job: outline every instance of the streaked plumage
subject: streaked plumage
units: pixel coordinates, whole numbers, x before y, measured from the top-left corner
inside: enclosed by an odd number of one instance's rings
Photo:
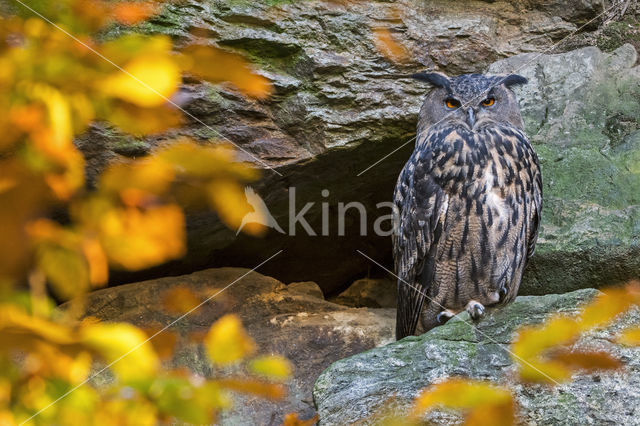
[[[481,317],[486,306],[513,301],[517,293],[524,267],[534,250],[542,207],[542,181],[537,157],[523,130],[522,121],[515,98],[509,86],[526,82],[521,76],[487,76],[472,74],[449,79],[441,74],[419,74],[421,78],[436,86],[427,97],[421,111],[415,150],[400,174],[394,194],[394,201],[399,210],[399,219],[393,241],[396,272],[398,276],[398,307],[396,333],[398,339],[416,332],[418,321],[422,315],[422,331],[426,331],[466,308],[474,319]],[[440,109],[441,104],[453,100],[462,104],[455,108]]]

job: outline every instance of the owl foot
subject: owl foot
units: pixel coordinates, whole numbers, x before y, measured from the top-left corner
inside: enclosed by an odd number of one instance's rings
[[[469,314],[472,319],[472,320],[477,321],[481,319],[484,315],[485,313],[485,307],[480,303],[476,301],[472,300],[466,305],[466,310]]]
[[[506,287],[505,285],[505,287],[501,287],[499,291],[499,302],[502,302],[505,298],[507,295],[508,291]]]
[[[455,316],[455,315],[456,314],[449,310],[443,310],[437,315],[436,320],[440,325],[442,325]]]

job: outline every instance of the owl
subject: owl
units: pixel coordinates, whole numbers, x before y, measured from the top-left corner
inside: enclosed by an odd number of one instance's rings
[[[433,86],[426,97],[419,114],[415,149],[400,174],[394,192],[394,202],[397,208],[393,245],[395,268],[398,278],[397,339],[414,334],[420,322],[423,332],[443,323],[465,309],[475,322],[485,314],[485,307],[508,303],[516,297],[526,263],[534,251],[541,216],[542,200],[542,179],[537,155],[524,132],[521,114],[512,87],[527,83],[526,78],[515,74],[499,76],[468,74],[452,77],[437,73],[420,73],[412,76]]]

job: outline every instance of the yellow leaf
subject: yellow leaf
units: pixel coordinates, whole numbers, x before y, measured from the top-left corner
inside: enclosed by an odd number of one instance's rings
[[[157,265],[163,262],[184,256],[185,248],[185,229],[184,214],[178,206],[172,205],[167,205],[141,210],[134,208],[113,209],[104,213],[99,224],[102,244],[110,261],[117,265],[129,270],[138,270]]]
[[[269,80],[264,77],[257,74],[251,69],[243,57],[237,54],[213,47],[200,45],[192,45],[182,50],[182,61],[184,70],[201,77],[211,82],[216,83],[228,81],[237,87],[239,90],[248,95],[257,98],[265,98],[271,93],[271,86]]]
[[[626,330],[618,337],[617,341],[623,345],[632,346],[640,346],[640,328],[632,328]]]
[[[116,373],[123,382],[128,382],[155,377],[154,376],[159,366],[159,360],[145,333],[141,330],[129,324],[123,323],[101,323],[88,325],[80,330],[81,341],[96,352],[108,363],[114,363],[110,368]]]
[[[251,338],[247,335],[241,324],[240,320],[236,315],[228,314],[219,319],[210,329],[205,339],[205,346],[211,360],[216,364],[223,365],[234,363],[249,355],[255,351],[255,344]]]
[[[599,327],[605,326],[621,313],[627,311],[635,302],[633,295],[634,288],[632,284],[624,287],[615,287],[606,289],[584,308],[579,322],[582,330],[588,330]]]
[[[242,230],[253,235],[261,235],[266,229],[259,218],[265,212],[255,210],[248,202],[243,188],[234,181],[228,180],[215,180],[208,185],[207,189],[210,202],[220,217],[222,221],[232,229],[238,229],[242,223],[243,218],[249,214],[257,216],[253,221],[246,222]]]
[[[172,166],[154,157],[135,163],[121,163],[110,166],[101,176],[99,182],[99,190],[103,193],[113,195],[117,194],[122,195],[133,190],[139,190],[141,194],[147,193],[158,196],[162,195],[167,192],[173,179],[175,174]],[[137,205],[140,203],[126,203],[130,205]]]
[[[287,379],[291,376],[292,370],[291,363],[284,357],[276,355],[272,355],[270,356],[264,356],[251,360],[249,367],[252,372],[270,378],[281,380]]]
[[[520,366],[520,375],[522,379],[529,381],[555,382],[568,379],[571,373],[563,363],[549,361],[541,357],[543,353],[554,346],[561,346],[573,343],[580,333],[578,322],[568,317],[556,316],[541,325],[519,328],[518,335],[511,348],[514,360]]]
[[[180,69],[167,54],[147,54],[133,59],[124,67],[124,71],[118,71],[105,79],[101,86],[103,91],[108,95],[113,96],[143,107],[154,107],[164,104],[167,100],[176,90],[181,80]]]
[[[514,414],[514,405],[511,393],[506,389],[486,382],[456,378],[451,378],[444,382],[432,386],[424,390],[415,400],[410,416],[414,418],[421,417],[428,411],[438,407],[468,411],[466,425],[487,424],[499,426],[513,425],[515,421]],[[481,419],[484,423],[477,423]]]
[[[68,299],[85,292],[89,289],[90,278],[89,273],[89,269],[84,257],[80,252],[55,245],[46,244],[38,248],[37,258],[37,262],[40,269],[51,283],[53,289],[58,296],[64,299]]]
[[[165,104],[149,108],[137,106],[131,103],[125,102],[115,102],[105,114],[103,118],[112,123],[125,132],[135,135],[146,135],[159,133],[179,126],[182,118],[180,111],[171,105]]]

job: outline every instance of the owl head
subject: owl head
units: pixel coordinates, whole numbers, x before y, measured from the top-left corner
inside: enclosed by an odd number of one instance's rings
[[[418,124],[418,134],[437,123],[444,123],[452,125],[465,127],[472,131],[482,126],[494,124],[502,124],[512,126],[523,130],[523,123],[518,103],[511,87],[527,83],[527,79],[517,74],[501,75],[466,74],[454,77],[449,77],[441,73],[419,73],[412,76],[417,79],[431,84],[433,88],[427,95],[421,109]]]

